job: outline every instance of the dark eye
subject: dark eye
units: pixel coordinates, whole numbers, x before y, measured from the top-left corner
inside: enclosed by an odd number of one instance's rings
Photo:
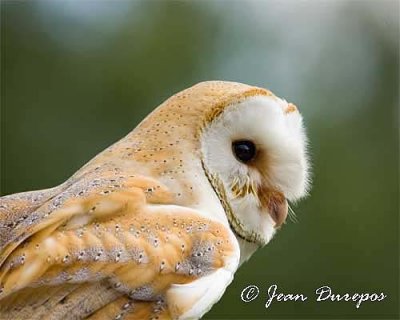
[[[254,143],[252,141],[248,140],[237,140],[232,143],[232,149],[235,156],[238,160],[244,163],[246,163],[254,159],[256,155],[256,147]]]

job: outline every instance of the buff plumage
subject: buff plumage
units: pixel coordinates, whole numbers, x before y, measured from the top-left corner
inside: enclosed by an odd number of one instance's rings
[[[255,181],[237,178],[228,191],[224,186],[224,180],[214,172],[205,155],[203,133],[233,105],[243,103],[249,98],[262,96],[277,99],[273,94],[266,90],[236,83],[216,81],[201,83],[172,97],[161,105],[127,136],[98,155],[64,183],[52,189],[22,193],[3,197],[0,201],[0,317],[11,319],[21,318],[42,319],[90,318],[94,319],[199,318],[220,298],[240,263],[242,242],[253,240],[235,229],[235,221],[242,224],[240,214],[236,215],[235,205],[230,203],[230,191],[237,200],[255,195],[263,209],[272,212],[278,198],[283,201],[285,191],[270,186],[266,187]],[[298,113],[293,105],[286,103],[281,114]],[[218,286],[214,294],[205,294],[211,285]],[[259,235],[260,240],[255,246],[259,246],[265,239]]]

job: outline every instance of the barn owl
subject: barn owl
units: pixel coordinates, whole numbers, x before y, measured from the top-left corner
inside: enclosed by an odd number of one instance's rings
[[[54,188],[10,195],[0,198],[0,319],[199,319],[220,299],[239,266],[259,248],[267,244],[285,220],[288,212],[288,201],[296,201],[308,192],[308,163],[306,149],[306,138],[301,116],[296,106],[277,97],[268,90],[234,82],[211,81],[200,83],[173,96],[160,105],[128,135],[95,157],[65,182]]]

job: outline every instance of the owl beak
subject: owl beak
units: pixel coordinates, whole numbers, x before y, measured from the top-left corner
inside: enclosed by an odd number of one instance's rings
[[[275,228],[279,228],[285,221],[287,217],[288,213],[288,204],[285,195],[281,192],[277,190],[271,189],[264,185],[261,185],[257,190],[258,199],[260,200],[260,206],[264,209],[263,212],[267,212],[271,217],[275,223]]]
[[[288,213],[288,204],[286,199],[283,195],[282,193],[276,192],[270,196],[268,208],[269,213],[271,217],[275,223],[275,228],[279,228],[286,220]]]

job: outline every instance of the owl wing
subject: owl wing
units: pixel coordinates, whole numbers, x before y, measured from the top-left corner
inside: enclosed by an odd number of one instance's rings
[[[230,230],[220,223],[204,218],[195,210],[173,204],[173,197],[169,190],[157,180],[142,176],[132,175],[115,177],[114,173],[102,173],[100,180],[88,175],[64,189],[58,194],[50,196],[43,204],[25,214],[26,218],[12,228],[4,229],[6,233],[2,239],[0,271],[0,317],[16,319],[25,318],[81,318],[89,316],[104,319],[108,317],[143,318],[158,315],[168,318],[199,318],[219,299],[230,282],[237,267],[239,252]],[[7,208],[13,200],[8,196]],[[11,214],[7,214],[7,223],[9,223]],[[2,215],[0,222],[4,224],[5,220]]]

